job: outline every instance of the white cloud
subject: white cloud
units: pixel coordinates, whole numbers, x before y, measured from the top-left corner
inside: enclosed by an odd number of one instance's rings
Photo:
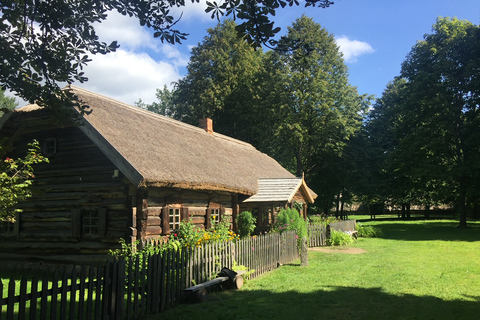
[[[346,62],[356,62],[358,57],[364,54],[374,53],[372,52],[376,51],[368,43],[356,40],[351,40],[346,36],[339,36],[335,40],[340,49],[343,54],[344,58]]]
[[[156,101],[156,88],[171,87],[172,82],[182,77],[179,70],[188,64],[189,56],[179,50],[177,46],[163,43],[158,39],[153,38],[150,30],[140,26],[137,19],[127,17],[115,12],[110,12],[106,21],[95,25],[98,36],[103,41],[108,43],[116,39],[121,47],[115,52],[104,55],[91,56],[92,60],[84,69],[88,81],[82,84],[76,83],[74,84],[103,95],[131,104],[141,98],[144,102],[149,103]]]
[[[145,102],[150,103],[157,100],[155,98],[156,88],[163,88],[164,84],[171,88],[171,83],[177,80],[180,76],[174,62],[162,61],[156,61],[145,53],[137,53],[121,50],[117,50],[116,52],[105,55],[96,55],[85,69],[85,74],[89,80],[82,84],[76,83],[76,85],[92,91],[121,101],[130,104],[132,104],[140,98]]]

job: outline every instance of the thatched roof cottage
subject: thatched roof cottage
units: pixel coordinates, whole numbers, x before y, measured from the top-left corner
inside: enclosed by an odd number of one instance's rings
[[[273,159],[255,149],[252,145],[214,132],[210,119],[203,119],[199,128],[72,86],[72,90],[82,102],[90,107],[91,113],[83,117],[79,126],[60,127],[56,125],[50,112],[33,105],[22,108],[3,116],[0,122],[0,137],[7,138],[13,153],[21,155],[28,142],[38,139],[51,163],[37,166],[33,198],[19,206],[24,210],[18,217],[14,227],[4,228],[0,236],[0,251],[13,255],[18,253],[38,256],[47,255],[58,258],[68,255],[93,254],[102,255],[117,245],[121,237],[130,242],[138,239],[145,240],[168,234],[177,227],[180,221],[187,218],[200,227],[210,227],[211,217],[233,220],[243,210],[251,210],[259,216],[259,227],[266,227],[272,220],[276,209],[297,203],[310,204],[316,195],[308,188],[302,178],[296,178]]]

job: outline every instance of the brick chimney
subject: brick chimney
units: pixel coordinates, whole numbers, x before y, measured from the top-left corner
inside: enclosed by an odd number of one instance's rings
[[[212,134],[213,134],[213,123],[212,119],[208,118],[204,118],[199,120],[199,127],[205,130],[207,133]]]

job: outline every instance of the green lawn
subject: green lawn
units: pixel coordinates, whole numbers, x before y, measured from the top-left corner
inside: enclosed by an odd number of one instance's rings
[[[389,221],[364,223],[376,226],[383,234],[381,238],[359,240],[352,246],[366,249],[366,253],[357,255],[309,251],[309,267],[300,267],[298,262],[284,266],[270,273],[248,282],[241,290],[224,292],[211,295],[208,302],[200,304],[184,304],[149,319],[294,319],[441,319],[480,319],[480,223],[470,223],[471,228],[464,230],[456,228],[457,222],[441,220],[437,221]]]

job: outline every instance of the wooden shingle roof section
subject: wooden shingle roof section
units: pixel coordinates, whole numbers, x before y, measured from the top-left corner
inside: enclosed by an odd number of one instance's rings
[[[304,178],[261,178],[258,182],[258,192],[254,195],[244,201],[245,202],[284,202],[288,203],[292,201],[297,193],[301,192],[307,202],[312,204],[317,196],[314,192],[310,190],[303,179]]]

